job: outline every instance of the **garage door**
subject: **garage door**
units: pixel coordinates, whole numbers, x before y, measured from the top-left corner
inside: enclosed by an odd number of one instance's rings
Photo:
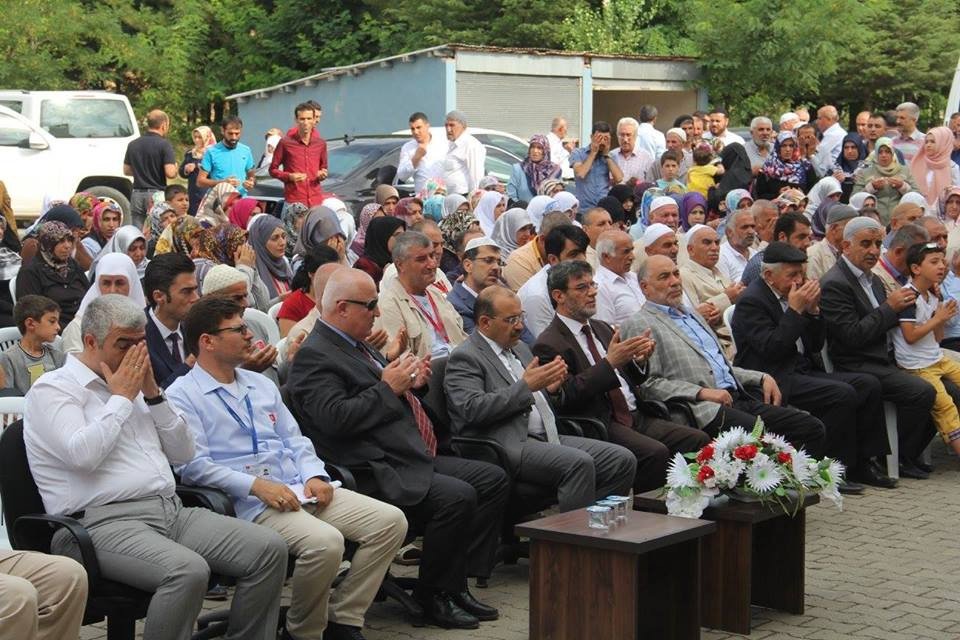
[[[544,134],[549,131],[552,117],[562,115],[567,119],[569,132],[573,135],[580,130],[580,78],[572,78],[510,75],[458,72],[457,77],[457,106],[466,116],[471,126],[500,130],[526,138],[535,133]]]

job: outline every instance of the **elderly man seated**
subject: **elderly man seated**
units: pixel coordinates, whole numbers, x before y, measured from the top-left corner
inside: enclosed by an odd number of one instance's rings
[[[717,267],[720,251],[720,240],[716,231],[707,225],[693,225],[684,236],[684,243],[689,259],[680,269],[684,291],[692,304],[698,307],[705,305],[709,307],[707,314],[701,314],[718,337],[727,355],[733,357],[733,343],[729,330],[723,323],[722,314],[731,304],[735,304],[744,288],[741,282],[731,283]]]

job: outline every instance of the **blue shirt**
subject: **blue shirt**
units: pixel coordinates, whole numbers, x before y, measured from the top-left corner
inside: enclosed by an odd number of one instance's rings
[[[752,281],[760,277],[764,251],[760,250],[754,256],[750,258],[741,275],[741,282],[745,285],[750,285]]]
[[[247,172],[254,168],[254,162],[251,149],[247,145],[238,142],[235,148],[229,149],[221,141],[205,150],[200,166],[202,170],[206,171],[211,180],[222,180],[232,177],[236,178],[242,183],[246,178]],[[242,196],[246,196],[247,191],[241,184],[236,188]]]
[[[610,182],[611,178],[606,159],[602,158],[598,155],[594,160],[585,178],[575,178],[575,185],[576,196],[579,202],[579,210],[584,211],[588,208],[595,207],[599,201],[607,195],[610,189]],[[571,165],[584,162],[590,153],[589,145],[577,149],[572,152],[569,159]]]
[[[293,416],[283,403],[279,391],[274,383],[261,374],[241,369],[236,369],[236,382],[239,393],[216,380],[197,363],[187,375],[177,379],[166,391],[169,400],[194,433],[196,444],[195,458],[178,470],[187,484],[215,487],[224,491],[232,498],[238,518],[253,521],[267,506],[249,493],[255,478],[259,477],[291,486],[300,485],[314,476],[329,481],[324,464],[316,455],[312,442],[301,433]],[[258,453],[255,453],[246,398],[250,400]],[[235,416],[227,410],[228,405]]]
[[[953,271],[948,269],[947,274],[940,287],[944,301],[951,300],[957,300],[960,304],[960,278]],[[944,326],[944,338],[956,338],[960,337],[960,314],[950,319]]]
[[[666,314],[674,323],[694,344],[698,345],[700,353],[705,356],[712,370],[717,389],[739,389],[740,386],[724,356],[716,337],[691,315],[671,307],[658,304],[648,300],[647,303]]]

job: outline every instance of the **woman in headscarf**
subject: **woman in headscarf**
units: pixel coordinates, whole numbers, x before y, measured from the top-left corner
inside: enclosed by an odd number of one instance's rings
[[[264,152],[258,165],[259,168],[268,168],[271,164],[276,149],[282,138],[282,132],[278,129],[272,129],[266,133]]]
[[[187,150],[179,169],[179,175],[188,180],[189,214],[196,215],[206,190],[197,186],[197,179],[199,175],[200,165],[206,150],[217,143],[216,137],[209,126],[200,126],[193,129],[192,136],[194,146]]]
[[[822,238],[825,232],[826,213],[831,206],[840,200],[842,189],[838,180],[830,175],[819,181],[809,193],[807,205],[804,211],[805,216],[811,221],[813,235],[818,238]]]
[[[0,244],[10,250],[19,254],[22,248],[15,217],[9,193],[3,181],[0,181],[0,213],[5,221],[4,231],[0,240]]]
[[[97,203],[92,210],[92,222],[89,231],[82,240],[83,245],[91,256],[95,257],[110,240],[121,225],[123,220],[123,213],[118,204],[111,200],[104,200]]]
[[[705,197],[698,192],[689,192],[682,196],[679,211],[679,219],[681,227],[684,232],[689,231],[690,228],[696,224],[705,224],[707,208],[707,201]]]
[[[266,287],[256,270],[256,253],[248,242],[248,232],[231,223],[226,223],[216,227],[208,228],[200,228],[194,231],[186,230],[186,241],[192,248],[191,256],[196,266],[197,285],[202,287],[203,278],[215,265],[224,264],[235,267],[246,276],[248,283],[248,294],[249,306],[266,313],[272,303]]]
[[[852,193],[856,171],[867,156],[866,144],[857,133],[852,132],[844,136],[840,151],[832,168],[832,175],[841,183],[842,193],[840,202],[847,204]]]
[[[285,256],[285,250],[288,242],[283,224],[279,219],[269,215],[259,217],[251,223],[249,230],[249,241],[256,255],[256,267],[260,278],[264,283],[271,300],[279,300],[291,291],[291,282],[293,278],[293,272]]]
[[[512,165],[511,175],[506,188],[506,192],[511,201],[515,202],[519,201],[528,202],[538,193],[543,182],[548,179],[558,179],[561,174],[561,168],[558,164],[551,162],[549,144],[545,136],[537,134],[530,138],[526,160]]]
[[[897,159],[891,139],[887,137],[880,137],[876,142],[874,150],[855,174],[853,193],[865,191],[874,195],[877,199],[876,208],[884,226],[888,226],[893,208],[898,204],[905,193],[917,189],[917,185],[908,168],[900,163]]]
[[[372,220],[377,217],[382,217],[385,215],[380,205],[376,203],[369,203],[362,208],[360,213],[357,233],[351,245],[350,249],[357,255],[362,255],[366,237],[367,231]]]
[[[16,287],[16,295],[18,299],[29,294],[43,295],[51,299],[60,306],[60,318],[61,326],[66,326],[72,320],[89,285],[88,281],[81,266],[71,257],[76,241],[76,233],[60,222],[53,221],[41,223],[37,236],[39,247],[39,256],[21,268],[17,274]]]
[[[263,212],[260,202],[253,198],[245,197],[235,199],[226,211],[227,215],[228,221],[243,229],[247,229],[251,218],[257,214]]]
[[[960,247],[960,204],[960,187],[956,186],[948,186],[941,194],[938,200],[938,216],[947,228],[949,233],[948,240],[947,255],[953,255]]]
[[[288,259],[292,258],[294,254],[293,250],[294,246],[293,238],[297,238],[309,208],[305,205],[298,202],[286,203],[281,214],[281,220],[283,224],[287,240],[285,254]]]
[[[177,212],[169,203],[164,201],[153,205],[148,214],[147,219],[149,234],[143,234],[148,238],[147,247],[147,257],[152,259],[157,252],[157,248],[166,229],[172,225],[177,221]],[[168,238],[161,253],[165,253],[171,250]]]
[[[351,245],[357,233],[356,223],[353,214],[343,201],[334,197],[328,197],[323,200],[321,204],[333,210],[337,215],[340,225],[345,237],[345,242],[348,247]],[[354,261],[357,256],[353,256]]]
[[[439,223],[443,218],[443,213],[444,196],[437,194],[438,195],[429,196],[423,203],[423,213],[425,217]]]
[[[475,209],[474,214],[486,236],[491,236],[497,218],[505,211],[507,203],[507,197],[497,191],[484,191]]]
[[[618,199],[609,195],[602,198],[598,201],[596,206],[603,209],[609,213],[614,228],[621,229],[625,228],[627,219],[626,214],[621,204]]]
[[[562,180],[558,178],[549,178],[542,181],[536,195],[552,197],[559,192],[566,189]]]
[[[339,256],[335,250],[325,244],[315,248],[302,257],[299,268],[295,271],[291,283],[291,292],[284,299],[277,314],[277,320],[281,337],[287,336],[293,328],[316,309],[316,297],[313,288],[313,282],[316,271],[324,264],[339,263]]]
[[[778,135],[774,144],[773,153],[768,156],[756,178],[755,191],[758,198],[772,200],[776,199],[783,190],[789,188],[795,188],[806,192],[810,190],[816,182],[816,174],[813,166],[807,159],[798,157],[797,150],[798,146],[796,138],[792,131],[782,131]]]
[[[146,265],[150,262],[146,257],[146,240],[144,235],[136,226],[126,225],[117,230],[111,239],[97,257],[94,262],[89,274],[90,279],[94,279],[99,272],[99,264],[106,255],[117,253],[127,255],[133,262],[136,267],[138,278],[143,279]]]
[[[636,219],[636,203],[637,199],[633,187],[625,184],[613,185],[607,195],[616,198],[619,202],[625,215],[625,220],[626,224],[633,224]]]
[[[375,201],[381,208],[384,215],[392,215],[396,206],[400,199],[399,194],[396,188],[390,185],[384,184],[379,184],[375,190]]]
[[[443,239],[443,253],[441,259],[440,267],[452,282],[457,278],[450,278],[451,273],[457,272],[460,264],[460,256],[458,243],[466,231],[473,230],[482,233],[478,221],[467,209],[464,205],[455,209],[454,213],[444,218],[438,225]]]
[[[10,280],[16,277],[22,265],[22,260],[20,254],[9,247],[5,239],[8,222],[6,216],[0,216],[0,236],[4,236],[4,240],[0,242],[0,327],[15,326],[13,315],[13,302],[10,296]]]
[[[954,134],[949,128],[940,126],[930,129],[925,136],[924,143],[912,160],[910,166],[910,171],[918,185],[918,190],[925,196],[928,208],[932,209],[937,206],[938,199],[945,189],[951,186],[960,185],[960,167],[950,158],[954,147]]]
[[[116,294],[127,296],[140,308],[146,308],[146,303],[140,279],[142,276],[138,273],[133,261],[128,255],[121,253],[109,253],[98,260],[96,267],[98,273],[92,280],[92,284],[83,296],[74,319],[64,326],[62,333],[63,341],[61,349],[65,352],[79,352],[83,350],[81,327],[81,321],[86,308],[101,295]],[[122,227],[118,234],[124,229],[133,227]]]
[[[724,168],[724,172],[717,186],[718,197],[725,199],[727,194],[734,189],[742,189],[749,190],[753,177],[751,162],[743,145],[735,142],[725,146],[720,153],[721,162]]]
[[[326,245],[335,249],[340,257],[340,262],[346,264],[346,253],[345,236],[340,225],[337,214],[331,209],[323,204],[310,209],[301,228],[294,251],[296,255],[302,256],[318,245]]]
[[[571,221],[576,221],[579,210],[579,202],[575,195],[567,191],[561,191],[553,196],[553,201],[557,204],[552,209],[549,205],[544,211],[556,210],[566,213]]]
[[[83,222],[86,234],[91,231],[93,222],[93,210],[99,202],[97,197],[87,192],[78,192],[71,197],[68,203],[80,215]]]
[[[423,210],[423,202],[417,198],[407,197],[401,199],[397,204],[392,215],[401,219],[405,222],[408,228],[416,224],[424,219]]]
[[[443,206],[443,217],[446,218],[455,214],[456,213],[466,213],[470,211],[470,207],[466,198],[459,194],[452,194],[445,196]]]
[[[503,262],[508,259],[510,254],[516,249],[530,241],[536,234],[534,227],[526,211],[521,208],[512,208],[506,212],[496,221],[491,239],[498,244],[501,250],[500,258]]]
[[[236,188],[227,182],[222,182],[209,189],[199,205],[196,215],[198,222],[207,226],[214,226],[228,222],[227,212],[231,203],[241,196]]]
[[[22,240],[21,257],[23,265],[29,264],[39,251],[39,232],[44,222],[60,222],[73,232],[77,241],[74,246],[74,258],[83,270],[89,269],[94,259],[79,240],[84,232],[83,222],[79,215],[73,208],[66,204],[58,204],[49,209],[35,224],[28,228]]]
[[[876,208],[876,197],[864,191],[852,194],[849,200],[849,204],[858,212],[867,207]]]
[[[393,261],[391,254],[394,238],[407,230],[404,221],[392,216],[384,216],[372,220],[367,231],[367,237],[364,247],[364,252],[353,266],[369,274],[378,287],[383,276],[384,268]]]
[[[737,210],[750,208],[753,204],[754,200],[750,193],[745,189],[735,189],[728,192],[724,200],[727,214],[728,215]]]

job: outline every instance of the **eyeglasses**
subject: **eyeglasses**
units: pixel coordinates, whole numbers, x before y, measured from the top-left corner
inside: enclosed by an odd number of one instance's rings
[[[571,288],[575,291],[581,293],[598,288],[598,284],[592,281],[588,283],[583,283]]]
[[[368,301],[361,301],[349,299],[342,299],[337,302],[345,302],[365,307],[367,311],[372,311],[376,308],[378,304],[378,298],[374,298]]]
[[[501,319],[506,323],[510,325],[514,325],[521,324],[525,322],[525,312],[521,312],[519,315],[515,315],[499,318],[494,317],[494,319]]]
[[[251,330],[247,324],[244,323],[233,327],[226,327],[218,328],[209,332],[213,334],[218,334],[224,332],[235,332],[241,335],[245,334]]]

